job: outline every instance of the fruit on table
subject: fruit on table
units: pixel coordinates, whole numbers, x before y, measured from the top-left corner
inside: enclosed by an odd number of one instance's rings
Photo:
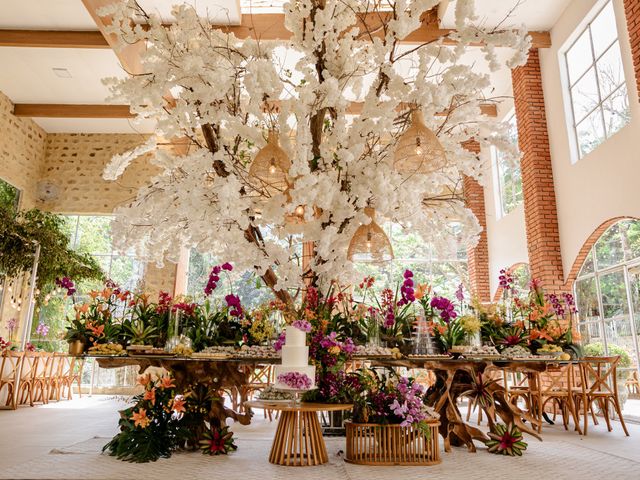
[[[558,358],[561,360],[568,361],[566,360],[571,360],[571,356],[567,353],[562,353]]]
[[[106,344],[98,344],[91,347],[87,350],[91,354],[114,355],[121,355],[125,353],[124,349],[121,344],[113,343],[108,343]]]

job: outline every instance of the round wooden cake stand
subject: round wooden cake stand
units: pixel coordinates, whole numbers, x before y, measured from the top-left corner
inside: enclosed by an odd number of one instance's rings
[[[352,409],[353,405],[349,404],[332,404],[310,403],[284,404],[257,400],[244,403],[250,408],[276,410],[281,412],[269,459],[270,463],[285,466],[309,466],[320,465],[328,462],[328,456],[323,438],[320,424],[318,418],[318,411],[340,411]]]

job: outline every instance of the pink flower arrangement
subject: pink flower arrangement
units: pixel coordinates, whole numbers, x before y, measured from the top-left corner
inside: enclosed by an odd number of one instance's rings
[[[284,332],[281,332],[278,338],[274,343],[273,346],[275,351],[281,351],[282,348],[285,343],[286,339],[286,332],[282,331]]]
[[[297,320],[292,323],[293,327],[297,328],[297,329],[307,333],[310,333],[312,329],[311,323],[305,320]]]
[[[217,285],[220,280],[220,276],[219,276],[222,271],[227,271],[229,272],[233,270],[233,266],[228,262],[226,262],[221,265],[217,265],[213,267],[211,272],[206,286],[204,290],[205,295],[208,296],[217,288]]]
[[[298,372],[293,371],[278,375],[277,381],[285,385],[289,388],[296,390],[308,390],[311,388],[312,382],[310,378],[306,374]]]

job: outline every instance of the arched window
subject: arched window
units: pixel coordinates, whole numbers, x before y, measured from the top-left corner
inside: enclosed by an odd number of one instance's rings
[[[586,257],[574,286],[583,346],[586,346],[587,354],[603,353],[622,356],[621,366],[629,369],[638,367],[640,326],[640,220],[622,220],[609,227],[595,243]]]

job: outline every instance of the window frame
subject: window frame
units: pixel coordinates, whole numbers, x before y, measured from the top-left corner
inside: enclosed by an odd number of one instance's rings
[[[519,173],[521,198],[518,200],[515,196],[510,200],[514,201],[514,206],[508,210],[505,205],[505,197],[504,193],[505,189],[503,170],[501,167],[501,153],[499,149],[492,145],[491,148],[491,155],[494,175],[495,193],[495,199],[497,218],[500,219],[510,214],[523,204],[524,198],[524,194],[522,186],[522,174],[520,161],[517,166]],[[509,123],[516,120],[515,109],[511,109],[505,117],[504,122]],[[513,123],[516,133],[516,138],[518,134],[517,127],[517,123]]]
[[[614,0],[601,0],[596,3],[587,16],[589,20],[578,25],[575,29],[566,45],[559,52],[563,66],[560,73],[563,80],[563,96],[565,103],[565,110],[567,114],[567,125],[570,130],[569,137],[572,148],[572,164],[583,159],[618,132],[621,128],[612,133],[608,132],[603,106],[618,92],[624,87],[627,91],[627,97],[629,98],[628,88],[619,29],[617,23],[618,14],[616,10]],[[602,98],[602,90],[597,67],[598,63],[617,43],[620,49],[622,63],[623,81],[610,91],[606,97]],[[596,57],[591,26],[610,3],[613,10],[616,30],[616,38]],[[598,103],[578,120],[575,110],[573,89],[589,72],[593,72],[598,96]],[[604,140],[597,145],[590,151],[583,155],[578,134],[578,127],[589,119],[598,109],[602,127]],[[588,35],[591,56],[590,63],[576,79],[572,80],[569,69],[568,54],[586,31]]]

